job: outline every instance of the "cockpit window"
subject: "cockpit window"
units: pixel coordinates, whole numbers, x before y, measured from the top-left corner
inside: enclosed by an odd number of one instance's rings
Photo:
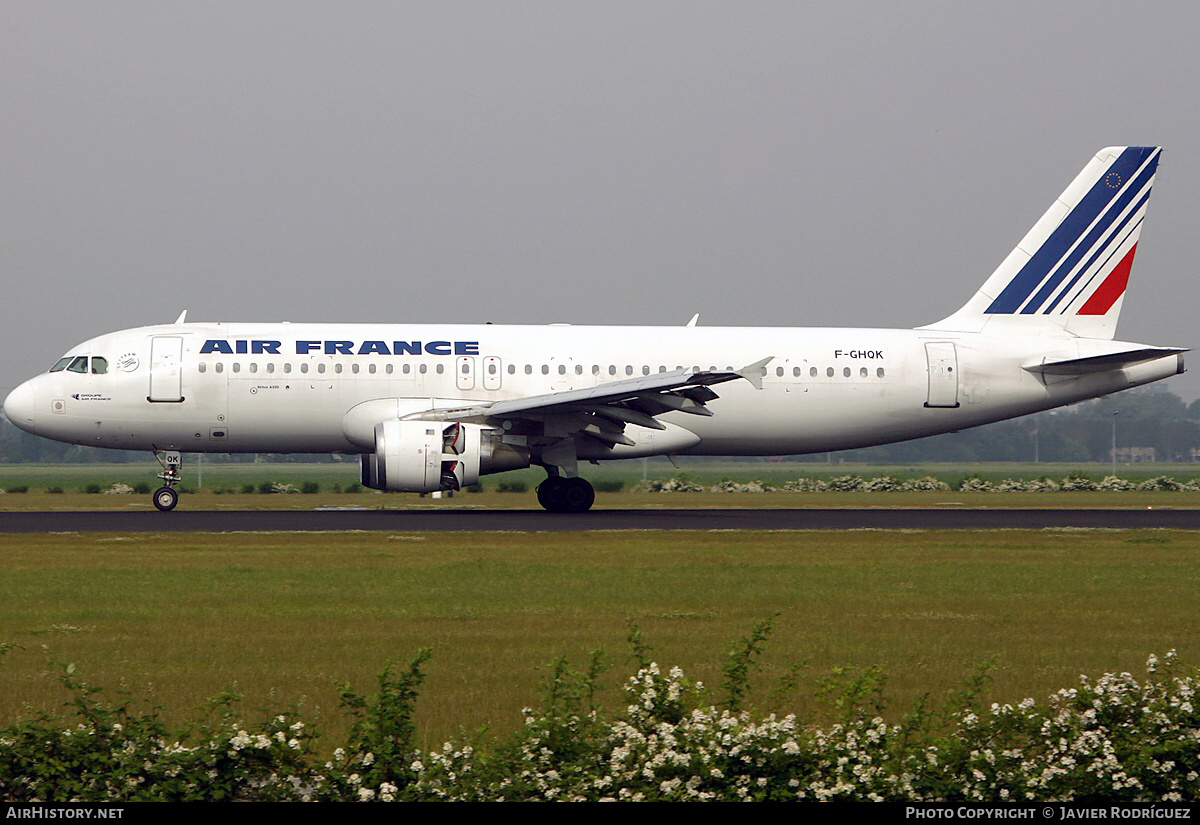
[[[91,373],[99,375],[107,374],[108,370],[108,363],[106,358],[98,356],[93,356],[91,359]]]
[[[88,358],[85,356],[78,356],[72,360],[66,370],[77,373],[87,373],[88,369]]]
[[[56,372],[64,370],[72,360],[72,356],[66,356],[58,361],[54,366],[50,368],[49,372]]]

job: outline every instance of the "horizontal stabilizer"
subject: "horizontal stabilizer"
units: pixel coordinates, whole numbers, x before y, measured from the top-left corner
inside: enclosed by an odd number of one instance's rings
[[[1157,347],[1142,347],[1134,349],[1094,356],[1047,362],[1023,367],[1027,371],[1035,374],[1072,376],[1110,371],[1171,356],[1177,356],[1189,350],[1185,348]]]

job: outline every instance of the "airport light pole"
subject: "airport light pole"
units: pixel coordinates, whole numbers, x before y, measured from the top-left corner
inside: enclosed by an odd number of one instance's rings
[[[1111,448],[1112,464],[1112,475],[1116,477],[1117,451],[1117,444],[1116,435],[1117,417],[1119,414],[1119,410],[1113,412],[1112,425],[1112,444]]]

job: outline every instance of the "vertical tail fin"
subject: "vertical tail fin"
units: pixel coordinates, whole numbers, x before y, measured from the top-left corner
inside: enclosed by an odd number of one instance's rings
[[[961,310],[926,329],[975,332],[1006,329],[1112,340],[1162,148],[1157,147],[1109,147],[1098,152],[973,297]]]

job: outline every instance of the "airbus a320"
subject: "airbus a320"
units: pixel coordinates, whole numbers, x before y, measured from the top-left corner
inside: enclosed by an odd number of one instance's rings
[[[769,328],[595,326],[522,326],[418,324],[185,323],[186,312],[175,323],[108,333],[75,346],[46,372],[16,387],[3,403],[6,416],[24,431],[67,443],[155,452],[164,466],[152,502],[165,512],[177,506],[181,453],[334,452],[360,456],[362,484],[378,490],[420,492],[462,489],[486,475],[537,465],[548,473],[537,489],[538,502],[551,512],[584,512],[594,504],[594,489],[579,473],[585,463],[648,456],[736,456],[801,454],[870,446],[954,431],[1046,410],[1156,381],[1183,372],[1183,349],[1112,340],[1161,152],[1158,147],[1111,147],[1099,151],[967,303],[942,321],[913,329]]]

